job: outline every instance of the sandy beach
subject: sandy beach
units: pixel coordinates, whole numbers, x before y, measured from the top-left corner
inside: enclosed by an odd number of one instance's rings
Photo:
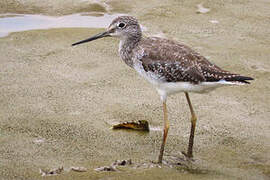
[[[189,167],[179,165],[171,166],[151,167],[151,161],[156,161],[162,139],[162,129],[163,125],[162,106],[159,96],[153,87],[123,62],[118,55],[118,40],[111,38],[102,39],[71,48],[72,43],[79,41],[104,30],[100,28],[73,27],[41,29],[13,32],[0,38],[0,180],[59,179],[168,179],[244,179],[265,180],[270,178],[270,41],[270,2],[266,0],[251,1],[247,0],[227,1],[205,0],[203,6],[211,10],[204,14],[196,13],[199,0],[183,1],[141,1],[108,0],[104,1],[70,0],[45,1],[23,0],[0,1],[0,24],[7,14],[26,14],[59,17],[72,14],[87,13],[91,16],[126,14],[134,16],[140,21],[146,36],[161,36],[182,42],[194,48],[214,63],[224,69],[254,78],[250,85],[221,88],[208,94],[189,94],[198,118],[194,148],[195,162]],[[190,113],[184,94],[182,93],[169,97],[167,105],[171,125],[165,150],[164,160],[169,162],[187,149],[190,126]],[[146,120],[150,123],[150,133],[111,129],[113,124],[120,122]],[[117,172],[98,172],[93,169],[109,165],[116,160],[131,159],[134,165],[121,167]],[[39,169],[51,169],[64,167],[64,173],[49,177],[42,177]],[[68,171],[73,166],[87,168],[86,172]]]

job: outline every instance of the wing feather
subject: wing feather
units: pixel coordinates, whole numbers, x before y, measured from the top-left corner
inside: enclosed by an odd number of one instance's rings
[[[251,79],[249,77],[245,77],[238,74],[231,73],[220,68],[214,64],[210,62],[204,57],[187,46],[171,40],[158,38],[145,38],[137,48],[141,48],[139,50],[135,48],[135,52],[141,52],[136,57],[141,63],[145,71],[153,73],[162,80],[168,82],[190,82],[196,84],[203,82],[210,82],[222,80],[233,81],[239,81],[244,82]]]

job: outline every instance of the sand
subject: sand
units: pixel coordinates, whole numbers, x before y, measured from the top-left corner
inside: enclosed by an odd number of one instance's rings
[[[145,34],[162,36],[180,41],[191,46],[214,63],[227,70],[256,78],[250,85],[237,87],[226,87],[205,95],[191,94],[191,100],[198,117],[194,149],[195,161],[190,169],[183,166],[142,167],[140,166],[157,160],[161,141],[163,124],[161,103],[155,90],[133,70],[125,65],[118,56],[118,40],[110,38],[103,39],[76,47],[70,47],[71,44],[104,30],[89,28],[64,28],[36,30],[12,33],[0,40],[0,179],[43,179],[38,169],[54,169],[62,166],[67,169],[73,166],[88,168],[87,172],[66,172],[50,178],[55,179],[196,179],[270,179],[270,173],[270,66],[270,20],[270,5],[267,0],[253,1],[205,1],[204,6],[210,8],[210,12],[203,14],[196,14],[196,6],[201,1],[176,1],[170,0],[157,3],[153,0],[146,3],[139,1],[129,3],[121,0],[96,2],[80,1],[37,1],[26,0],[24,1],[0,1],[0,13],[22,13],[58,16],[82,12],[94,11],[100,13],[126,13],[137,17],[145,29]],[[180,156],[187,147],[190,124],[190,115],[184,94],[177,94],[168,99],[169,120],[171,125],[165,150],[165,161]],[[152,130],[148,133],[110,129],[115,122],[147,120]],[[131,159],[134,164],[141,167],[126,166],[117,172],[95,172],[95,168],[108,165],[118,159]]]

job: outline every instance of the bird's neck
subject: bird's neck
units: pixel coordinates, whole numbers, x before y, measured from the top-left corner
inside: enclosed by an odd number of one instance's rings
[[[120,56],[122,59],[128,66],[133,67],[133,63],[132,59],[133,55],[133,50],[138,44],[141,39],[141,37],[121,37],[120,39],[119,48],[119,52]]]

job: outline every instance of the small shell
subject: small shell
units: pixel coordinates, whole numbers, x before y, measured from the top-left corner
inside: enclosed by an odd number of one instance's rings
[[[72,170],[76,172],[85,172],[88,170],[84,167],[71,167],[71,171]]]
[[[97,168],[96,167],[95,171],[117,171],[116,167],[114,166],[105,166]]]
[[[44,170],[40,169],[40,172],[41,176],[48,176],[57,175],[62,173],[64,169],[63,167],[59,167],[59,168],[48,170]]]
[[[203,7],[203,6],[202,2],[201,4],[198,4],[197,7],[198,8],[196,12],[199,13],[200,13],[204,14],[209,12],[211,10],[208,8]]]

